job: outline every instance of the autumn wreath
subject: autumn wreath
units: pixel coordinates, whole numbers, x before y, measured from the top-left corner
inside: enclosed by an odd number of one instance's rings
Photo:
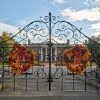
[[[82,73],[87,66],[88,61],[91,54],[89,50],[89,49],[82,45],[77,45],[69,49],[66,49],[64,52],[65,57],[66,55],[66,65],[69,70],[73,73],[79,74],[83,74]],[[70,61],[72,59],[75,61]]]
[[[33,59],[35,55],[36,57],[36,52],[33,52],[26,47],[27,46],[20,45],[16,45],[10,53],[9,56],[9,64],[12,70],[15,74],[20,74],[28,71],[29,69],[33,64]]]

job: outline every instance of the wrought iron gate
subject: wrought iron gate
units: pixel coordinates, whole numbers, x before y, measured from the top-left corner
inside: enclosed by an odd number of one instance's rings
[[[60,20],[60,17],[56,17],[51,15],[51,11],[49,14],[49,16],[45,16],[44,18],[40,17],[40,20],[36,20],[30,23],[22,29],[20,29],[18,33],[14,35],[10,34],[12,39],[18,40],[17,41],[17,43],[21,44],[26,45],[31,49],[33,49],[37,51],[38,53],[35,64],[28,72],[18,76],[10,72],[10,67],[8,64],[6,68],[5,66],[7,65],[5,64],[9,62],[9,57],[5,55],[7,55],[6,49],[8,49],[5,45],[1,45],[0,48],[0,52],[2,56],[0,56],[1,63],[2,69],[1,67],[2,72],[2,76],[1,83],[3,87],[2,89],[4,90],[4,87],[5,83],[9,83],[9,84],[13,85],[13,87],[14,91],[18,89],[22,89],[28,90],[30,87],[30,89],[35,88],[36,91],[41,90],[40,87],[41,84],[42,89],[45,90],[44,87],[45,89],[50,91],[53,90],[60,90],[77,91],[75,90],[82,91],[86,91],[87,89],[87,82],[88,84],[87,77],[87,73],[86,75],[87,69],[85,69],[85,71],[84,75],[76,75],[70,72],[66,67],[64,63],[64,57],[63,53],[66,48],[69,48],[77,44],[83,44],[87,46],[87,44],[88,40],[89,40],[96,44],[98,47],[99,49],[100,45],[99,44],[81,32],[81,29],[76,28],[75,26],[70,23],[69,22]],[[89,65],[91,69],[90,72],[95,76],[92,72],[95,69],[92,69],[93,64],[92,63],[90,60],[91,64]],[[78,83],[83,83],[79,86],[77,86]],[[8,51],[12,50],[11,49],[10,47]],[[91,60],[92,59],[93,61],[93,58],[89,59]],[[18,86],[23,85],[20,87]]]

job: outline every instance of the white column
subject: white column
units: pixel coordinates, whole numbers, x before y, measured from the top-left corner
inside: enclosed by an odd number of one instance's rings
[[[46,62],[47,60],[47,46],[45,50]]]
[[[55,60],[56,62],[57,54],[57,48],[55,46]]]

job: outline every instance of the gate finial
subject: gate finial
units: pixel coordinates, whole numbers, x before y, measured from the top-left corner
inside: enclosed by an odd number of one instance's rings
[[[51,12],[49,12],[50,17],[51,16]]]

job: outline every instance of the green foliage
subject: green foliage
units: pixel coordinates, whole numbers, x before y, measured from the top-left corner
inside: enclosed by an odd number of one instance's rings
[[[100,59],[100,35],[99,34],[96,38],[96,36],[92,36],[91,38],[92,40],[89,40],[88,44],[87,45],[87,46],[91,52],[92,56],[91,54],[92,61],[93,61],[97,62],[97,66],[100,67],[100,60],[98,62],[98,59]],[[93,40],[97,42],[98,43],[95,43],[92,41]]]
[[[7,32],[3,32],[1,38],[0,38],[0,59],[2,59],[2,60],[0,60],[0,63],[1,63],[1,61],[4,61],[4,63],[8,63],[9,60],[9,53],[11,51],[13,46],[14,46],[15,42],[13,39],[11,39],[10,35]],[[4,59],[4,60],[3,59]],[[6,60],[5,60],[6,59]]]

